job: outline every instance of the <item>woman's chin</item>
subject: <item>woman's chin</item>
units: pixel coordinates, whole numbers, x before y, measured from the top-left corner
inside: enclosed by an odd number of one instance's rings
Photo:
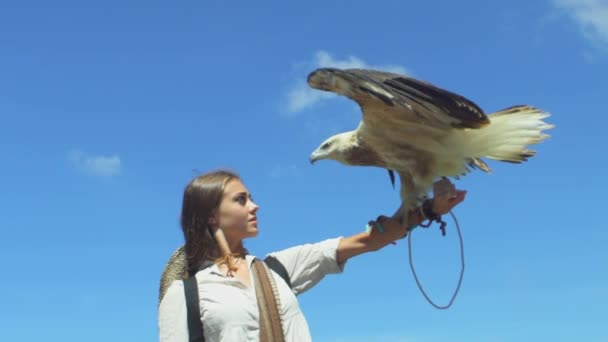
[[[249,238],[258,236],[259,232],[258,228],[256,227],[249,227],[247,230],[247,237]]]

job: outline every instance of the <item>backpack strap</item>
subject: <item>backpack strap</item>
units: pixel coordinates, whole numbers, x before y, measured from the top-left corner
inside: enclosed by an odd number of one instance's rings
[[[195,275],[183,280],[186,300],[187,314],[189,337],[189,342],[204,342],[203,325],[200,316],[200,311],[198,287]]]
[[[204,342],[204,334],[202,322],[200,318],[200,310],[198,286],[195,275],[183,280],[186,301],[189,338],[189,342]],[[288,272],[282,263],[275,257],[268,255],[264,260],[267,266],[279,275],[291,289],[292,287]]]
[[[282,263],[275,257],[270,255],[268,255],[264,260],[265,264],[282,278],[289,287],[291,289],[292,289],[292,285],[290,281],[289,275],[286,269]]]

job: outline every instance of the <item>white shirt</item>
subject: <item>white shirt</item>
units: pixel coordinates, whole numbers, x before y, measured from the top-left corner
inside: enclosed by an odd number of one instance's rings
[[[236,341],[259,341],[259,314],[253,279],[251,278],[252,287],[247,288],[240,280],[222,275],[217,265],[214,264],[203,269],[196,274],[205,342]],[[278,252],[270,253],[285,266],[293,288],[291,290],[279,275],[272,271],[279,295],[280,306],[279,310],[286,342],[298,342],[311,341],[309,329],[295,296],[309,289],[321,280],[327,274],[343,272],[344,264],[338,264],[336,258],[336,250],[341,237],[312,244],[297,246]],[[179,280],[173,282],[165,294],[159,307],[160,342],[188,342],[187,314],[183,282]],[[248,255],[246,259],[251,277],[253,257]]]

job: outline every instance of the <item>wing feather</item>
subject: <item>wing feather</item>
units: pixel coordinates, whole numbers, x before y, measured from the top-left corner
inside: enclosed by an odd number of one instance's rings
[[[488,124],[489,120],[485,113],[477,104],[462,96],[422,81],[403,75],[367,69],[344,69],[323,68],[313,71],[309,76],[309,84],[314,88],[333,92],[347,96],[358,103],[362,108],[364,119],[370,113],[389,112],[407,116],[411,119],[436,126],[449,126],[459,128],[478,128]]]

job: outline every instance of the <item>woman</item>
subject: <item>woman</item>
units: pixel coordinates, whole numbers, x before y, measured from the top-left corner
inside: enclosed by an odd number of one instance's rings
[[[189,183],[184,191],[181,224],[185,239],[188,274],[196,277],[205,341],[259,341],[258,310],[252,275],[253,258],[243,246],[243,239],[254,237],[258,234],[257,212],[259,208],[237,174],[223,170],[202,174]],[[271,272],[278,295],[279,310],[283,335],[286,342],[311,340],[307,323],[297,303],[296,295],[310,288],[328,274],[341,272],[348,258],[367,252],[375,251],[406,235],[409,229],[400,225],[397,219],[380,216],[377,222],[370,221],[371,230],[348,237],[340,237],[313,244],[301,245],[271,254],[285,267],[289,277],[291,288],[276,272]],[[159,308],[160,342],[188,342],[188,329],[183,281],[174,281],[163,296]],[[458,190],[446,179],[434,184],[434,197],[429,208],[436,215],[444,214],[464,200],[466,192]],[[413,222],[412,228],[424,220],[422,210],[415,210],[409,213],[408,222]]]

